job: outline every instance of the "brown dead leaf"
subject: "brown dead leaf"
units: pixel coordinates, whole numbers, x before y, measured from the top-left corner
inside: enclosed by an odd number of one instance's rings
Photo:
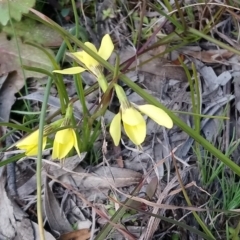
[[[41,236],[39,231],[39,227],[35,222],[31,221],[32,226],[34,230],[34,240],[41,240],[41,239],[40,235]],[[57,239],[53,237],[52,234],[48,233],[50,232],[44,231],[45,239],[46,240],[55,240]],[[26,237],[25,239],[21,239],[23,240],[27,240]]]
[[[0,90],[0,121],[4,122],[8,122],[11,109],[15,101],[15,94],[21,87],[22,89],[22,80],[19,81],[18,76],[16,71],[14,71],[10,73],[5,81],[2,86]]]
[[[3,166],[0,170],[0,196],[1,194],[0,201],[0,213],[1,211],[0,218],[0,239],[13,239],[15,235],[16,227],[16,220],[14,214],[14,210],[13,205],[11,201],[8,197],[5,188],[6,178],[4,175],[4,168]]]
[[[67,173],[67,171],[73,171],[85,157],[86,156],[86,152],[82,152],[84,153],[81,153],[80,158],[78,155],[67,158],[64,161],[63,165],[62,167],[60,163],[50,161],[48,162],[44,161],[44,165],[43,167],[44,171],[42,173],[42,180],[44,179],[45,179],[46,173],[45,175],[45,170],[50,173],[56,178],[61,176],[62,175]],[[36,190],[36,175],[30,175],[32,174],[25,176],[24,180],[21,180],[25,182],[17,188],[20,198],[25,198],[23,197],[27,196]],[[18,178],[18,182],[22,181]],[[42,185],[44,182],[42,181]]]
[[[45,184],[44,201],[45,213],[49,224],[52,230],[57,232],[61,234],[68,232],[72,230],[72,228],[65,215],[61,210],[61,208],[54,195],[51,189],[47,180],[46,178]]]
[[[116,187],[123,187],[132,185],[137,183],[141,180],[142,176],[142,174],[138,173],[138,172],[127,169],[122,168],[110,167],[99,167],[91,174],[83,178],[83,176],[80,172],[79,175],[76,171],[76,174],[71,173],[71,179],[69,179],[69,174],[66,174],[61,177],[60,176],[61,181],[70,185],[71,185],[73,178],[76,185],[80,189],[89,189],[87,190],[94,188],[109,188],[112,184]]]
[[[38,224],[37,224],[34,222],[25,217],[20,221],[19,220],[17,221],[16,232],[17,230],[15,238],[12,239],[14,240],[41,240],[40,237],[39,228]],[[48,232],[44,230],[45,240],[55,240],[55,238]]]
[[[153,74],[159,77],[158,79],[161,80],[168,80],[173,79],[181,81],[187,81],[186,73],[182,67],[171,63],[166,59],[162,57],[153,58],[159,54],[159,50],[155,51],[156,50],[153,50],[142,54],[138,56],[134,62],[130,65],[129,69],[131,68],[135,68],[138,70],[152,74]],[[121,49],[120,55],[121,63],[122,63],[135,56],[136,54],[134,49],[130,47],[128,47],[122,50]],[[149,59],[153,59],[147,63],[143,63],[145,62],[149,60]]]
[[[6,75],[7,76],[5,80],[2,84],[0,92],[0,117],[1,121],[8,121],[10,110],[12,106],[15,101],[15,94],[23,87],[25,82],[25,78],[34,77],[41,78],[45,75],[39,73],[28,71],[24,71],[21,67],[22,63],[24,65],[41,68],[51,71],[52,67],[51,61],[49,59],[42,51],[37,48],[22,43],[20,39],[14,39],[8,40],[6,35],[4,33],[0,33],[0,76]],[[16,42],[18,42],[18,48]]]
[[[228,62],[226,61],[234,55],[235,54],[229,51],[224,49],[219,49],[221,50],[211,50],[198,52],[192,51],[184,50],[183,54],[188,55],[197,59],[198,59],[203,62],[210,63],[219,63],[219,62],[227,64]]]
[[[20,64],[24,65],[41,68],[50,71],[52,70],[52,66],[51,62],[47,56],[39,49],[35,47],[28,45],[22,43],[20,39],[13,38],[9,41],[4,33],[0,33],[0,75],[6,74],[15,71],[17,71],[18,76],[23,82],[24,78],[23,71]],[[39,73],[28,71],[24,71],[26,78],[33,77],[40,78],[45,75]],[[17,46],[16,41],[18,42],[19,52]],[[21,57],[21,62],[20,60]]]
[[[91,235],[90,234],[89,229],[82,229],[75,231],[64,234],[60,236],[59,240],[85,240],[89,239]]]
[[[234,80],[233,78],[234,87],[235,103],[235,113],[237,118],[236,121],[237,126],[236,129],[236,136],[238,140],[240,137],[240,116],[239,118],[240,110],[240,57],[237,55],[235,55],[235,56],[231,58],[231,62],[235,64],[232,65],[233,73]]]
[[[116,159],[117,165],[121,168],[125,167],[124,166],[123,157],[122,159],[121,151],[122,153],[121,148],[120,146],[115,146],[113,147],[114,155],[117,155]]]
[[[17,221],[17,238],[13,239],[16,240],[22,240],[27,239],[31,240],[34,239],[34,230],[32,226],[31,220],[27,219],[29,218],[24,218],[21,222]]]
[[[153,178],[152,178],[150,182],[147,186],[146,191],[146,193],[149,199],[151,200],[155,193],[157,189],[158,183],[158,179],[159,178],[155,177]]]
[[[77,155],[70,157],[66,158],[63,163],[64,164],[60,163],[59,164],[55,162],[51,165],[51,163],[49,167],[47,163],[44,163],[44,167],[46,167],[47,172],[51,174],[55,177],[57,178],[67,173],[66,170],[71,171],[73,171],[84,159],[87,153],[88,152],[82,152],[80,155],[80,157]]]

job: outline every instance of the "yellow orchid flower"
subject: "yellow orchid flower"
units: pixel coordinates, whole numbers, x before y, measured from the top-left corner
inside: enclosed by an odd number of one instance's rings
[[[160,125],[161,125],[167,128],[172,128],[173,124],[171,119],[166,112],[159,108],[153,105],[147,104],[146,105],[138,106],[136,110],[132,105],[125,109],[122,107],[120,108],[120,112],[114,116],[110,126],[110,134],[112,137],[115,145],[118,146],[120,141],[121,135],[121,121],[122,119],[123,126],[126,134],[132,142],[136,145],[142,144],[145,139],[146,135],[146,123],[141,113],[145,114]]]
[[[79,156],[80,156],[80,153],[77,140],[75,131],[71,128],[67,128],[59,131],[56,133],[54,141],[53,148],[52,158],[55,159],[60,159],[60,160],[66,157],[73,147],[75,148]]]
[[[172,120],[165,111],[153,105],[148,104],[139,106],[129,102],[123,90],[119,85],[115,84],[115,90],[119,100],[121,104],[119,113],[115,115],[110,125],[110,135],[112,136],[115,146],[119,145],[120,140],[121,136],[121,121],[122,119],[124,129],[127,135],[132,142],[136,145],[140,145],[145,140],[146,134],[146,123],[141,113],[142,113],[148,116],[157,123],[167,128],[172,128],[173,124]]]
[[[19,141],[16,145],[16,147],[20,149],[25,151],[25,155],[28,156],[34,156],[38,154],[38,144],[39,130],[37,130],[35,131],[26,137],[22,140]],[[44,150],[45,149],[47,141],[47,137],[45,136],[43,137],[43,141],[42,150]]]
[[[80,152],[77,139],[76,134],[73,128],[70,127],[59,131],[56,133],[53,145],[52,159],[60,159],[60,160],[66,157],[73,147],[75,148],[79,156],[80,156]],[[72,116],[73,112],[73,104],[74,103],[70,102],[66,111],[66,114],[64,119],[61,125],[62,127],[65,126],[69,126],[69,124],[71,121]]]
[[[91,72],[98,78],[100,86],[104,92],[106,91],[107,87],[108,86],[106,81],[103,77],[101,66],[97,60],[90,56],[87,52],[83,51],[79,51],[79,52],[69,54],[75,59],[78,60],[82,63],[83,63],[83,67],[73,67],[62,70],[55,70],[52,72],[63,74],[76,74],[81,73],[87,70]],[[104,60],[108,60],[112,53],[114,49],[114,45],[109,34],[106,34],[102,39],[101,44],[99,49],[98,51],[92,43],[88,42],[83,43],[94,52],[104,59]]]
[[[113,43],[109,34],[106,34],[102,39],[101,44],[99,50],[97,50],[95,46],[92,43],[88,42],[83,43],[94,52],[105,60],[108,60],[112,53],[114,49],[114,47]],[[88,53],[84,51],[79,51],[81,52],[72,53],[73,56],[77,59],[84,64],[85,68],[90,71],[96,76],[98,77],[101,72],[99,74],[99,66],[100,66],[99,62],[89,55]]]

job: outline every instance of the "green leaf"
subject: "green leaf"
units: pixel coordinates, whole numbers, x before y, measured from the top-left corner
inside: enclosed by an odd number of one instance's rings
[[[0,23],[4,26],[7,24],[10,19],[10,17],[16,20],[16,21],[20,21],[22,16],[22,14],[27,13],[29,12],[29,8],[33,7],[35,4],[35,0],[1,0],[0,3]]]
[[[54,31],[49,27],[45,25],[37,23],[37,22],[31,19],[25,19],[20,22],[13,22],[13,27],[8,25],[4,27],[3,27],[2,31],[6,33],[11,36],[14,36],[14,30],[17,37],[21,37],[24,41],[28,41],[40,44],[47,47],[53,47],[60,46],[62,42],[62,39],[60,35],[57,31]]]

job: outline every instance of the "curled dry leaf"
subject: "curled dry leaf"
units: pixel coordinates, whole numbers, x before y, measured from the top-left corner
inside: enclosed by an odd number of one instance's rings
[[[16,227],[16,221],[15,219],[13,205],[11,201],[8,197],[5,188],[6,179],[3,175],[4,170],[3,172],[4,167],[3,166],[0,170],[0,196],[1,194],[0,201],[0,213],[1,211],[0,218],[0,239],[13,239],[15,235]]]
[[[89,229],[82,229],[75,231],[64,234],[60,236],[59,240],[72,240],[70,239],[79,240],[86,240],[90,238],[90,234]]]
[[[49,224],[52,230],[61,234],[68,232],[69,232],[73,229],[72,228],[65,215],[62,211],[60,206],[55,197],[52,191],[46,178],[45,185],[44,199],[44,203],[45,213]]]

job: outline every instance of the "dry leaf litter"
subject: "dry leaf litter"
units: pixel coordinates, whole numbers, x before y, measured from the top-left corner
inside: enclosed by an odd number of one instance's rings
[[[175,156],[183,183],[192,199],[197,199],[193,206],[203,207],[209,198],[209,194],[201,188],[196,160],[192,148],[195,141],[175,126],[170,132],[160,127],[148,119],[147,126],[148,131],[146,140],[141,150],[136,150],[129,140],[123,136],[121,147],[113,147],[110,137],[107,136],[107,151],[104,157],[108,164],[103,163],[93,166],[86,166],[86,153],[81,153],[81,158],[75,156],[67,158],[62,166],[58,163],[49,160],[49,152],[44,152],[42,176],[43,202],[44,208],[43,214],[48,226],[45,232],[46,239],[76,239],[93,239],[101,227],[108,222],[111,216],[109,209],[116,211],[120,206],[117,202],[123,202],[133,191],[135,187],[141,183],[142,187],[136,199],[136,206],[153,214],[170,215],[177,219],[184,219],[186,224],[198,226],[185,208],[186,204],[181,194],[181,187],[176,176],[172,160]],[[226,107],[234,101],[236,109],[236,127],[240,124],[239,115],[240,107],[239,68],[240,58],[227,51],[213,46],[208,49],[197,46],[187,46],[174,52],[175,58],[168,55],[161,58],[155,58],[147,64],[137,66],[160,53],[164,49],[159,49],[136,56],[136,50],[129,44],[127,31],[124,21],[117,24],[112,20],[107,19],[102,27],[99,23],[97,36],[91,30],[92,39],[99,39],[107,30],[118,41],[121,64],[133,56],[137,59],[130,65],[131,71],[127,73],[129,77],[171,110],[190,112],[192,108],[189,86],[185,72],[181,66],[173,63],[180,54],[185,56],[185,62],[191,70],[191,62],[195,63],[200,89],[202,114],[213,116],[222,114]],[[36,189],[35,158],[28,158],[18,162],[14,167],[16,171],[17,187],[15,196],[9,194],[10,189],[5,187],[7,181],[5,168],[1,168],[0,177],[0,189],[1,193],[0,204],[0,239],[38,239],[33,236],[39,236],[36,222]],[[44,77],[32,72],[22,70],[14,40],[8,40],[5,34],[0,33],[0,73],[1,77],[0,100],[0,117],[3,122],[12,122],[9,118],[12,106],[16,100],[15,95],[23,86],[26,78],[34,77],[31,83],[33,87],[28,95],[17,98],[28,100],[39,110],[43,97],[45,79],[38,83],[35,79]],[[164,239],[174,226],[155,218],[144,215],[140,213],[133,213],[122,221],[125,227],[118,226],[109,236],[113,239]],[[22,65],[36,66],[51,70],[51,65],[48,59],[38,49],[26,45],[17,39],[20,46]],[[221,138],[220,129],[221,121],[208,118],[201,118],[201,132],[210,143],[221,142],[223,151],[231,143],[229,138],[227,143]],[[48,102],[48,117],[61,106],[56,90],[53,86]],[[145,103],[142,98],[123,85],[128,95],[129,100],[137,104]],[[92,108],[93,113],[99,93],[95,92],[87,98],[87,107]],[[114,100],[105,118],[105,124],[110,123],[117,104]],[[73,82],[71,78],[65,80],[69,96],[75,95]],[[82,115],[82,109],[79,101],[74,106],[74,116],[80,120]],[[191,116],[178,113],[184,122],[193,128],[193,120]],[[84,73],[83,78],[87,87],[92,85],[94,81],[89,73]],[[182,239],[186,239],[187,235],[196,240],[194,233],[181,230]],[[96,151],[101,150],[103,139],[101,135],[94,146]],[[106,8],[108,1],[104,1],[100,8]],[[229,88],[231,82],[234,88],[234,95]],[[72,232],[73,226],[77,227],[78,231]],[[240,136],[238,127],[236,138]],[[170,206],[180,206],[184,208],[175,208]],[[9,131],[4,127],[4,132]],[[114,203],[111,198],[116,200]]]

